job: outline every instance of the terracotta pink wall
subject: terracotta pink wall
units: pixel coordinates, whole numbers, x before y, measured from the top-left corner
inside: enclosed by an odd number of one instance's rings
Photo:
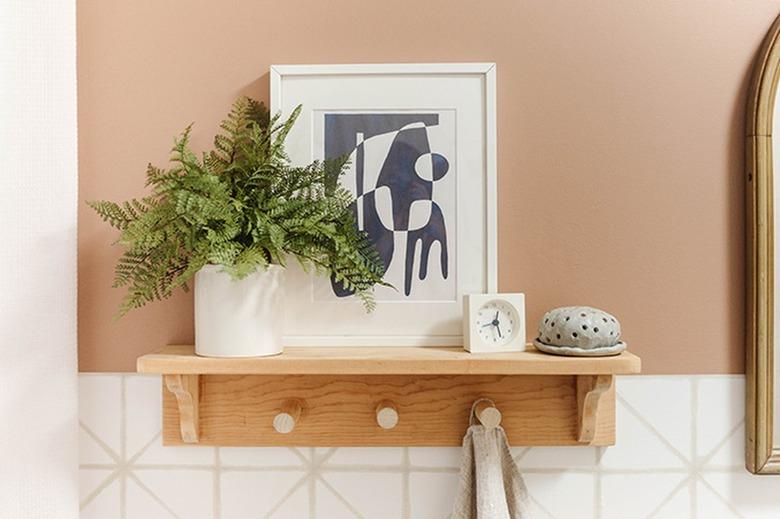
[[[496,61],[498,74],[499,260],[500,289],[527,293],[530,337],[542,312],[557,305],[591,304],[619,315],[631,350],[642,356],[647,373],[737,373],[743,371],[744,227],[743,138],[744,96],[754,53],[780,7],[780,1],[685,0],[623,0],[580,2],[557,0],[497,0],[483,3],[462,0],[324,1],[78,0],[80,199],[120,199],[142,194],[146,162],[165,163],[173,135],[195,120],[195,144],[206,145],[233,99],[242,93],[268,99],[268,66],[277,63]],[[112,319],[121,293],[110,288],[113,264],[120,250],[108,246],[116,236],[81,203],[79,218],[79,349],[81,371],[132,371],[137,356],[171,342],[192,341],[192,300],[187,295],[140,310],[117,322]]]

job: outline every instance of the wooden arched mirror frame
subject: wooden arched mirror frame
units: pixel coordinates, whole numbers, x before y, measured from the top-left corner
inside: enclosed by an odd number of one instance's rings
[[[780,392],[780,366],[776,365],[775,344],[780,343],[780,312],[775,312],[775,294],[780,294],[779,287],[775,287],[775,262],[776,242],[775,229],[780,229],[774,209],[780,190],[775,188],[773,170],[780,171],[780,135],[773,143],[773,128],[777,127],[780,134],[780,103],[776,103],[780,73],[780,17],[777,18],[764,41],[756,64],[748,100],[747,135],[748,257],[747,310],[747,353],[746,364],[747,386],[746,427],[746,467],[755,474],[780,474]],[[775,159],[779,164],[773,167]]]

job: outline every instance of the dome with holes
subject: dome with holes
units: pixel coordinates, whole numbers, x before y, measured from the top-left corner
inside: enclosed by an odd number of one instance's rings
[[[536,347],[543,352],[564,355],[587,356],[617,355],[626,348],[626,344],[621,341],[621,329],[620,324],[616,318],[610,314],[596,308],[579,306],[556,308],[546,313],[539,323],[538,336],[534,342]]]

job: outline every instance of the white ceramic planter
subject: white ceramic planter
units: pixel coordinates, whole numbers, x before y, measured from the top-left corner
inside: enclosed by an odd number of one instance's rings
[[[195,275],[195,338],[197,355],[212,357],[244,357],[276,355],[282,352],[283,300],[283,291],[282,287],[284,268],[274,265],[265,270],[261,270],[241,280],[234,280],[217,265],[207,265]]]

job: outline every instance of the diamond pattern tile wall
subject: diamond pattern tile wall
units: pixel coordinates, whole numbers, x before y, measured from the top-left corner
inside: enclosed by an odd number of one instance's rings
[[[457,487],[459,448],[261,448],[161,447],[160,378],[137,375],[82,374],[80,378],[80,409],[81,519],[237,519],[260,518],[291,519],[447,519]],[[750,476],[743,468],[744,434],[744,381],[742,376],[644,376],[619,379],[617,411],[618,445],[610,448],[513,448],[525,476],[538,519],[759,519],[780,517],[780,478]]]

